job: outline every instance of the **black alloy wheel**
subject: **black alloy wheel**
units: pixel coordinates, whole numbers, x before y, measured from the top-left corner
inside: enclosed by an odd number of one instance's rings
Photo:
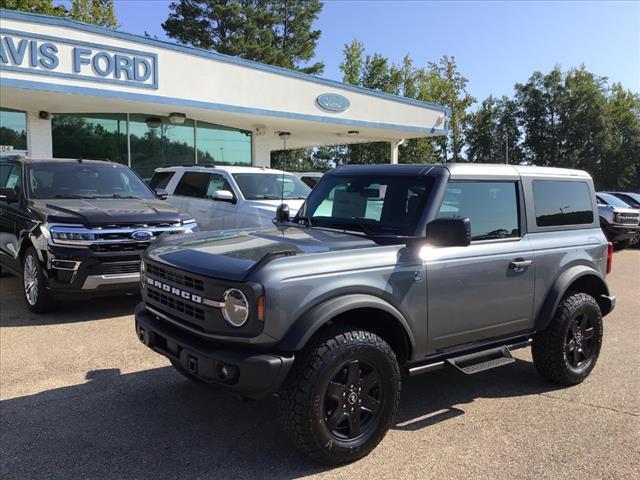
[[[338,440],[354,440],[367,434],[377,423],[384,393],[378,369],[365,361],[357,360],[352,360],[340,366],[327,385],[325,392],[323,408],[325,424],[330,433]]]
[[[587,314],[581,314],[574,318],[570,325],[565,338],[565,349],[568,363],[572,368],[579,369],[584,366],[586,362],[592,361],[595,351],[595,328],[592,317]]]

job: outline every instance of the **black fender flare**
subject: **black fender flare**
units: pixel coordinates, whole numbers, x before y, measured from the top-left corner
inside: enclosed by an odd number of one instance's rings
[[[601,293],[595,297],[596,301],[602,306],[607,300],[600,297],[601,295],[608,296],[609,292],[606,282],[601,273],[591,267],[584,265],[574,265],[561,273],[550,290],[542,306],[535,319],[534,326],[536,331],[544,330],[550,322],[561,300],[569,288],[573,283],[581,278],[590,276],[595,278],[599,289]],[[607,314],[609,310],[604,310],[603,315]]]
[[[280,350],[293,352],[301,350],[312,336],[325,324],[340,314],[353,310],[364,308],[376,309],[389,314],[401,325],[408,339],[411,352],[415,350],[415,339],[408,322],[399,310],[385,300],[370,294],[347,294],[331,298],[312,308],[299,317],[285,335],[279,346]]]

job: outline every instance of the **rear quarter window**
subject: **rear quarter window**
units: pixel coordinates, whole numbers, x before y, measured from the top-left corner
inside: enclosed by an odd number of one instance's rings
[[[545,180],[533,180],[533,186],[534,206],[537,226],[544,227],[578,225],[591,224],[594,220],[592,200],[588,183],[579,181]]]
[[[155,172],[151,179],[149,181],[149,185],[152,189],[157,188],[165,188],[173,177],[175,172],[169,171],[162,171],[160,172]]]

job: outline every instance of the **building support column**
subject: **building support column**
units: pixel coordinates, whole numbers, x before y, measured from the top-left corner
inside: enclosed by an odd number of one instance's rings
[[[390,142],[391,160],[390,164],[398,164],[399,152],[399,146],[403,144],[406,141],[403,139],[399,140]]]
[[[254,132],[252,136],[252,142],[251,165],[253,166],[270,168],[271,164],[271,145],[265,135],[259,135]]]
[[[36,158],[53,158],[52,143],[51,116],[47,119],[41,119],[38,112],[27,112],[27,153],[29,157]]]

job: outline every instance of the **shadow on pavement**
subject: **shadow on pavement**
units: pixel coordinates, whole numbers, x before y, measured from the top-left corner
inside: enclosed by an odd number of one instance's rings
[[[142,478],[289,478],[300,477],[324,470],[298,452],[281,433],[276,416],[276,399],[269,399],[258,403],[242,402],[214,389],[191,383],[168,367],[122,375],[118,369],[92,371],[87,374],[87,383],[52,390],[0,402],[0,475],[3,479],[18,478],[110,478],[119,479]],[[447,370],[405,379],[396,429],[411,432],[464,414],[464,405],[478,398],[512,397],[540,393],[555,388],[540,379],[530,363],[519,361],[510,366],[469,377]]]
[[[45,314],[37,314],[30,311],[26,306],[21,288],[21,280],[13,276],[4,275],[0,280],[0,327],[12,327],[46,325],[80,322],[98,320],[128,315],[132,315],[136,304],[140,301],[140,296],[136,294],[99,297],[92,298],[86,297],[80,297],[76,299],[61,301],[55,311]]]

